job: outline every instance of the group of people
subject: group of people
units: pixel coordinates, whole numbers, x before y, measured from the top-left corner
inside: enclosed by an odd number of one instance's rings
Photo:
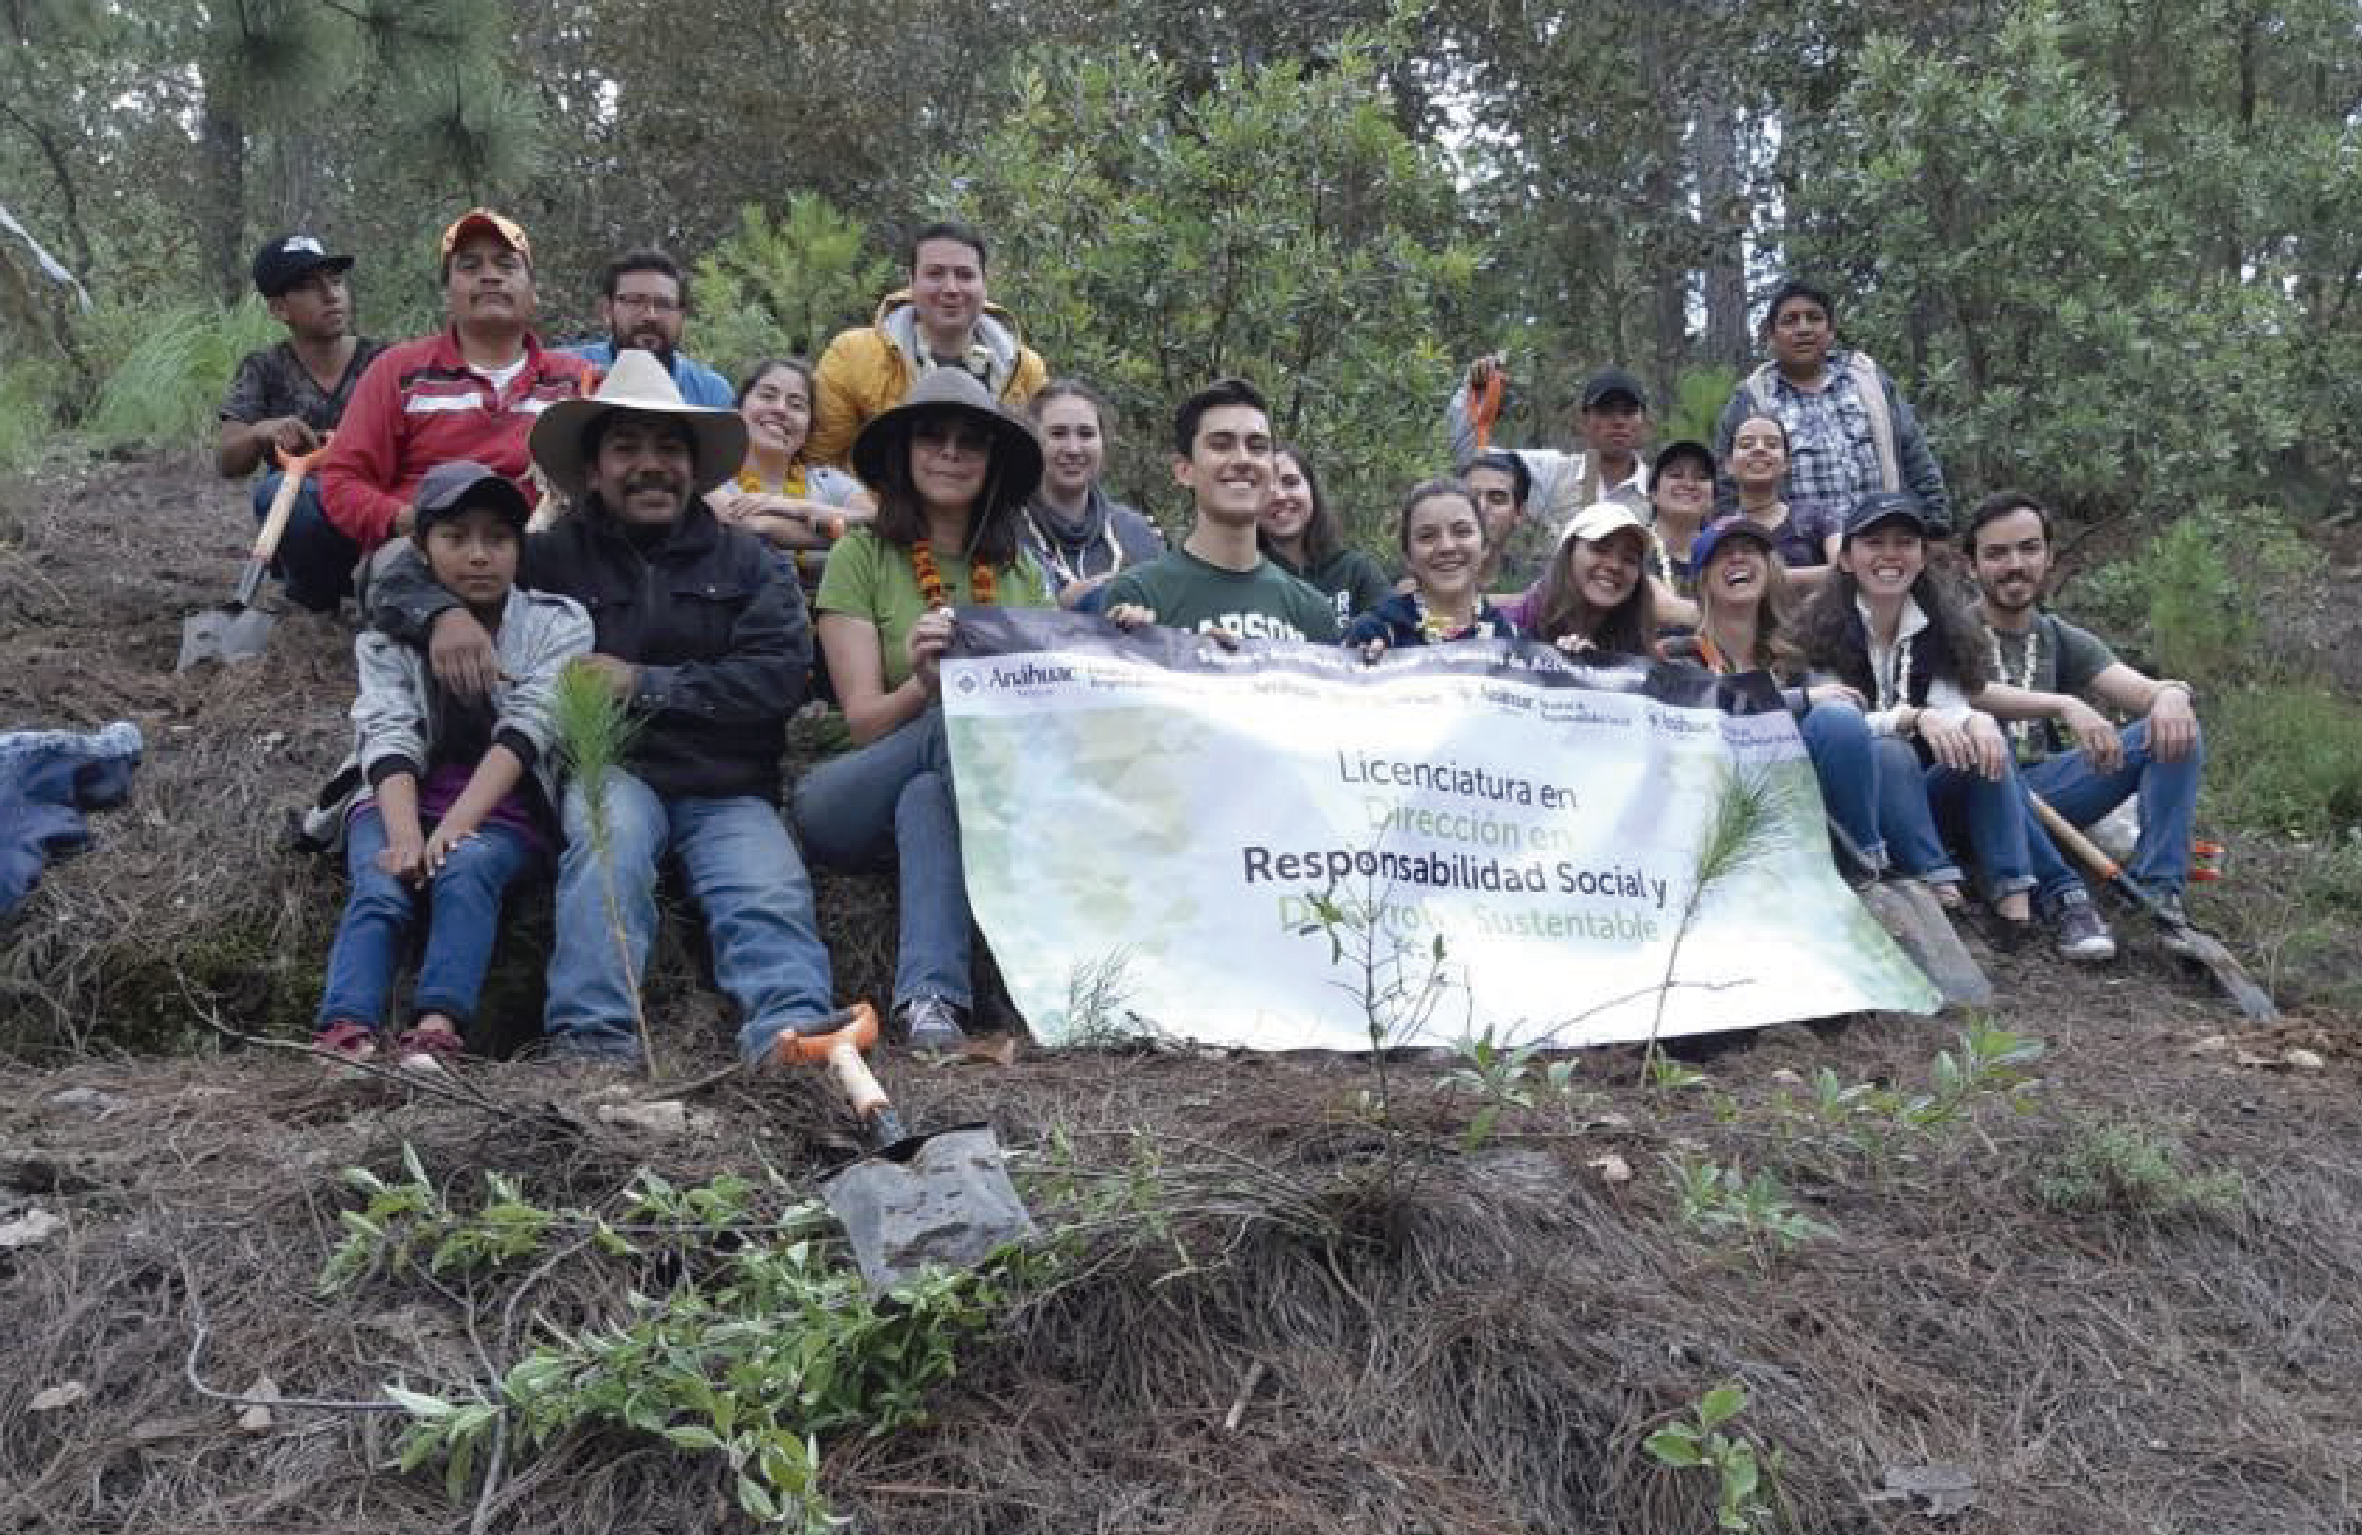
[[[353,883],[316,1024],[323,1051],[435,1061],[464,1048],[505,893],[555,863],[557,919],[544,1024],[550,1054],[622,1062],[639,1057],[635,987],[655,931],[658,866],[672,861],[707,920],[715,980],[737,1006],[742,1058],[775,1060],[836,1005],[805,864],[898,870],[895,1033],[916,1050],[956,1049],[972,1024],[972,937],[938,677],[958,605],[1052,605],[1220,637],[1350,645],[1376,665],[1388,650],[1486,637],[1777,677],[1796,715],[1836,832],[1861,878],[1915,877],[1965,907],[1964,844],[2006,933],[2046,921],[2068,955],[2107,958],[2114,940],[2033,812],[2034,793],[2084,825],[2138,793],[2142,833],[2130,872],[2160,901],[2179,903],[2201,757],[2189,686],[2146,676],[2040,605],[2052,544],[2045,509],[2014,491],[1980,502],[1961,534],[1977,602],[1951,569],[1946,488],[1914,414],[1872,359],[1835,347],[1832,297],[1800,282],[1774,293],[1765,327],[1771,360],[1741,384],[1708,444],[1650,445],[1647,391],[1624,371],[1601,371],[1580,394],[1577,451],[1483,446],[1504,378],[1497,358],[1477,362],[1446,407],[1454,468],[1412,488],[1392,520],[1399,573],[1347,542],[1308,451],[1279,441],[1254,386],[1220,379],[1179,404],[1170,448],[1190,521],[1177,545],[1099,484],[1114,413],[1087,383],[1056,378],[986,295],[987,242],[968,225],[929,224],[909,246],[909,284],[807,363],[760,361],[735,389],[681,350],[690,278],[662,252],[633,252],[606,268],[598,310],[609,335],[567,350],[537,340],[531,243],[513,220],[476,208],[441,236],[446,329],[386,348],[351,334],[350,259],[301,234],[265,246],[253,277],[289,339],[244,360],[223,410],[219,467],[230,476],[317,453],[278,557],[290,601],[328,611],[360,598],[355,751],[307,821],[321,843],[342,843]],[[596,806],[562,768],[551,704],[569,667],[597,677],[636,727]],[[782,784],[784,726],[815,697],[840,710],[852,747]],[[399,1019],[391,1011],[395,967],[424,908],[427,957]]]

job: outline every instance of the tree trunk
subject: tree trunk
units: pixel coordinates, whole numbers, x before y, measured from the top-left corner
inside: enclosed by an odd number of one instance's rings
[[[1673,400],[1686,349],[1690,260],[1689,219],[1682,174],[1683,123],[1677,112],[1657,111],[1643,141],[1648,160],[1640,206],[1640,278],[1650,295],[1649,358],[1647,370],[1660,412]],[[1639,64],[1649,100],[1660,104],[1680,101],[1662,29],[1643,25],[1639,38]]]
[[[1745,268],[1745,243],[1750,217],[1739,160],[1740,120],[1722,75],[1710,75],[1700,103],[1695,141],[1700,211],[1705,319],[1704,361],[1745,369],[1751,360]]]
[[[246,133],[242,121],[228,110],[209,81],[199,129],[199,155],[207,195],[199,215],[199,248],[223,302],[236,304],[247,285],[244,226]]]

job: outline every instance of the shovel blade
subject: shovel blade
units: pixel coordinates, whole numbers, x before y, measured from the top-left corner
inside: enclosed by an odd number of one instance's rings
[[[1915,880],[1879,880],[1861,892],[1861,898],[1872,915],[1936,987],[1946,1006],[1983,1006],[1991,1003],[1994,993],[1990,981],[1962,943],[1947,914],[1923,882]]]
[[[916,1277],[926,1263],[966,1268],[1003,1246],[1035,1237],[1036,1228],[1010,1181],[996,1136],[988,1126],[973,1124],[909,1139],[840,1169],[821,1184],[821,1197],[846,1228],[865,1285],[878,1294]]]
[[[2226,994],[2246,1019],[2263,1022],[2275,1021],[2280,1017],[2278,1008],[2268,993],[2250,977],[2237,960],[2219,940],[2194,928],[2184,926],[2178,935],[2190,956],[2208,971],[2218,987]]]
[[[181,648],[174,670],[185,671],[208,660],[229,663],[253,658],[264,653],[277,616],[255,608],[209,610],[184,619]]]

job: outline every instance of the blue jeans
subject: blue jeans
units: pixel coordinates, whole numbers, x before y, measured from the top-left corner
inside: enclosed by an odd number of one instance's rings
[[[742,1059],[759,1062],[779,1035],[832,1010],[830,962],[817,930],[811,887],[797,851],[773,805],[755,797],[660,797],[640,779],[619,771],[611,776],[606,794],[610,859],[602,860],[591,840],[588,800],[578,782],[568,787],[562,813],[567,842],[559,864],[555,945],[550,963],[544,1029],[556,1053],[635,1062],[639,1057],[632,986],[643,978],[656,924],[655,887],[659,860],[669,851],[678,856],[689,893],[706,915],[716,982],[740,1011],[737,1045]],[[629,969],[610,923],[605,868],[610,861]]]
[[[2140,835],[2126,873],[2145,890],[2156,895],[2180,895],[2186,882],[2204,752],[2202,735],[2183,758],[2174,762],[2158,761],[2149,751],[2146,720],[2122,728],[2123,762],[2113,773],[2098,773],[2079,749],[2025,766],[2023,780],[2069,822],[2083,828],[2105,817],[2130,795],[2139,796]]]
[[[900,926],[894,1000],[897,1005],[930,995],[965,1009],[971,1004],[970,925],[951,770],[941,710],[933,709],[883,738],[815,766],[801,779],[794,797],[794,816],[805,846],[821,865],[851,869],[877,868],[892,859],[898,864]]]
[[[2036,887],[2038,874],[2028,840],[2029,814],[2013,767],[1998,781],[1956,769],[1922,764],[1911,742],[1892,736],[1879,738],[1875,749],[1880,816],[1895,869],[1934,883],[1962,883],[1964,874],[1944,844],[1938,824],[1964,825],[1988,895],[1993,900]],[[2050,864],[2057,865],[2057,853],[2042,839]]]
[[[1849,836],[1877,872],[1885,863],[1886,851],[1879,818],[1877,763],[1872,739],[1861,711],[1843,703],[1818,703],[1797,721],[1829,817]]]
[[[389,843],[381,813],[373,804],[349,820],[347,861],[351,891],[330,952],[325,991],[315,1022],[321,1026],[342,1020],[383,1028],[392,986],[423,896],[430,914],[426,946],[411,1004],[410,1017],[442,1012],[463,1031],[472,1020],[495,941],[505,892],[538,865],[542,855],[534,843],[509,827],[481,826],[474,838],[456,844],[423,893],[383,872],[375,860]]]
[[[317,612],[333,612],[352,589],[351,575],[364,554],[359,544],[330,522],[320,507],[316,478],[308,476],[300,488],[279,543],[274,568],[281,575],[289,602]],[[283,471],[273,469],[255,479],[252,501],[258,523],[267,517],[269,506],[284,479]]]

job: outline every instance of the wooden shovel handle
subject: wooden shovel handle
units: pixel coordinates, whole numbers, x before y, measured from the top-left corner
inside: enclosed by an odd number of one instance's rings
[[[233,600],[239,606],[250,605],[264,573],[275,554],[311,464],[327,447],[325,440],[309,453],[290,454],[281,449],[273,450],[283,474],[251,550],[248,562],[241,575]]]
[[[2028,789],[2027,797],[2039,819],[2054,841],[2066,848],[2094,875],[2108,883],[2121,883],[2121,868],[2102,850],[2037,794]]]

